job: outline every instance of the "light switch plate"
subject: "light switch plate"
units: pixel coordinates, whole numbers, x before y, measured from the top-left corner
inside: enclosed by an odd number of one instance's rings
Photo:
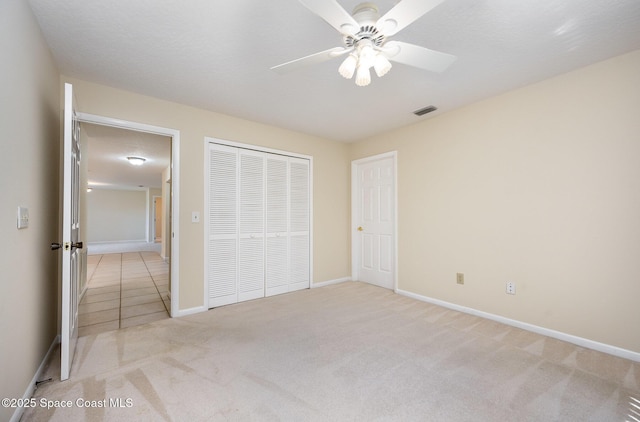
[[[29,223],[29,215],[28,208],[19,206],[18,208],[17,219],[17,228],[20,229],[27,228]]]

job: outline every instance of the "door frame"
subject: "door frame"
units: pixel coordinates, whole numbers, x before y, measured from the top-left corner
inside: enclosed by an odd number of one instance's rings
[[[87,123],[118,128],[134,131],[155,134],[170,137],[172,146],[171,153],[171,223],[171,235],[170,270],[171,268],[170,281],[171,309],[170,311],[171,317],[181,316],[179,309],[179,255],[179,196],[180,190],[179,186],[180,166],[180,131],[178,130],[102,116],[87,113],[77,112],[77,118],[80,123]]]
[[[359,280],[359,274],[358,270],[360,261],[360,242],[353,241],[357,231],[358,211],[358,170],[361,165],[385,159],[392,158],[394,170],[393,175],[394,195],[393,202],[394,200],[393,238],[394,252],[393,291],[398,292],[398,179],[397,150],[384,153],[353,160],[351,164],[351,250],[352,280]]]

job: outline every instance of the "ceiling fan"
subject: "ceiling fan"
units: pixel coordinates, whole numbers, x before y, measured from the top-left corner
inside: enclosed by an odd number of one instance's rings
[[[435,72],[443,72],[456,60],[455,56],[408,43],[388,39],[445,0],[402,0],[380,18],[378,6],[369,2],[362,3],[355,7],[352,15],[348,14],[336,0],[299,0],[303,5],[323,19],[342,34],[344,46],[330,49],[272,67],[271,69],[279,73],[285,73],[308,65],[320,63],[337,57],[347,55],[338,70],[343,77],[350,79],[356,74],[356,85],[365,86],[371,82],[370,68],[373,68],[378,77],[385,75],[392,67],[390,61],[396,62]]]

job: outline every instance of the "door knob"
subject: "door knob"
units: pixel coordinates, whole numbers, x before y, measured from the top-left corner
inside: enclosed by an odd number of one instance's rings
[[[78,248],[76,249],[82,249],[83,247],[83,242],[79,242],[73,243],[72,241],[71,246],[72,249]]]
[[[50,246],[51,250],[57,250],[61,248],[63,246],[59,243],[55,242],[53,244],[52,242]]]
[[[361,231],[365,230],[360,226],[356,229],[361,232]]]

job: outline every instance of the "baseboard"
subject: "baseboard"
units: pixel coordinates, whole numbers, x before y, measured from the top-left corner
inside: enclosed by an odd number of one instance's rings
[[[330,280],[322,282],[314,283],[311,284],[311,288],[317,288],[326,286],[334,284],[342,283],[344,282],[351,281],[351,277],[344,277],[338,279]]]
[[[418,300],[465,313],[481,317],[515,327],[539,334],[571,343],[576,345],[633,361],[640,362],[640,353],[595,341],[565,333],[497,315],[433,298],[399,289],[395,293]]]
[[[172,317],[181,317],[189,315],[207,311],[209,309],[205,306],[198,306],[200,307],[195,307],[182,310],[178,310],[175,316],[173,314]]]
[[[151,251],[161,253],[161,245],[157,243],[144,240],[124,240],[120,241],[115,241],[95,242],[87,243],[86,247],[87,251],[87,255],[96,255],[114,253],[143,252],[146,251]]]
[[[34,376],[28,386],[22,398],[26,401],[32,397],[35,391],[36,387],[36,382],[39,381],[42,376],[44,369],[46,365],[49,361],[52,353],[56,346],[60,341],[60,337],[58,334],[54,339],[50,347],[38,368]],[[18,407],[15,411],[10,420],[10,422],[19,422],[24,412],[25,407]]]

